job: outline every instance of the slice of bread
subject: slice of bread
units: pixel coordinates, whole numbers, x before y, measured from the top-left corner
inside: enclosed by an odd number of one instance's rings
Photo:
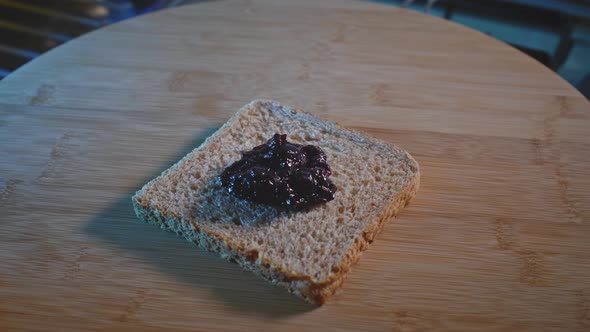
[[[234,262],[312,303],[323,304],[341,285],[351,266],[374,239],[386,221],[397,215],[417,193],[420,177],[418,163],[406,152],[396,147],[320,119],[306,112],[289,108],[272,101],[256,100],[241,108],[228,122],[201,145],[136,193],[132,199],[136,214],[140,219],[185,236],[188,240],[229,260]],[[302,212],[290,212],[236,198],[221,187],[219,176],[227,165],[241,158],[241,153],[265,142],[276,133],[287,134],[288,140],[295,143],[317,145],[325,151],[333,173],[330,178],[338,188],[334,200]]]

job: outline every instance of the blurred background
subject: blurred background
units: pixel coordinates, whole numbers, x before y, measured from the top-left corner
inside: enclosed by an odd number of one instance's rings
[[[508,43],[534,58],[563,77],[590,99],[590,0],[407,0],[383,0],[378,2],[424,12],[468,26]],[[19,67],[50,49],[90,31],[121,20],[169,7],[199,2],[204,0],[0,0],[0,80]]]

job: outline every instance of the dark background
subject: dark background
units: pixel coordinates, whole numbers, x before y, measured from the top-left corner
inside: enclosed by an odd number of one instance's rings
[[[382,0],[377,2],[398,6],[404,6],[414,10],[421,11],[459,23],[483,32],[510,44],[531,56],[556,72],[590,98],[590,0],[388,0]],[[202,0],[5,0],[0,0],[0,80],[17,68],[46,51],[73,38],[103,26],[138,15],[168,7],[198,2]]]

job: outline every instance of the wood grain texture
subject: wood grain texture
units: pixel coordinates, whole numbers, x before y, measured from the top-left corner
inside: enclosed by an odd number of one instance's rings
[[[110,26],[58,47],[8,76],[0,85],[0,331],[45,331],[116,330],[145,331],[282,330],[358,331],[489,330],[497,331],[590,330],[590,136],[589,103],[565,81],[527,56],[480,33],[432,17],[378,4],[348,1],[225,0],[167,10]],[[272,98],[397,144],[411,152],[422,166],[422,187],[416,200],[379,236],[352,271],[341,292],[323,307],[315,308],[179,238],[138,222],[131,208],[130,195],[209,136],[242,105],[255,98]]]

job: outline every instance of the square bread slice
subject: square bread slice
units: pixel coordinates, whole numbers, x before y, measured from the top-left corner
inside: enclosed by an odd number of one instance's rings
[[[140,219],[183,236],[192,242],[229,260],[312,303],[323,304],[341,285],[347,273],[382,228],[385,222],[395,216],[417,193],[420,177],[418,163],[404,150],[320,119],[314,115],[287,107],[273,101],[255,100],[245,106],[201,145],[136,193],[132,199],[136,214]],[[222,187],[219,176],[226,167],[241,157],[241,153],[265,142],[276,133],[287,134],[290,142],[317,145],[325,151],[333,173],[330,178],[338,188],[334,200],[302,212],[290,212],[236,198]]]

